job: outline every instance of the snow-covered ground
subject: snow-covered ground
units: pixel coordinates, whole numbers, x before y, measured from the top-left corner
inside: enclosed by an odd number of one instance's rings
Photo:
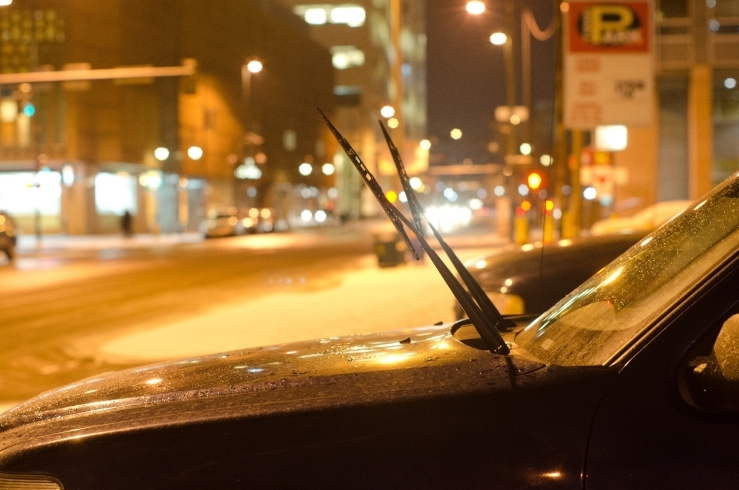
[[[221,305],[198,316],[177,320],[167,324],[143,325],[135,332],[109,340],[96,347],[96,355],[107,362],[142,363],[208,354],[248,347],[277,344],[319,338],[409,328],[436,323],[453,321],[453,296],[429,260],[420,265],[408,264],[391,268],[377,268],[375,256],[368,255],[360,263],[361,267],[338,278],[328,286],[315,290],[284,291],[229,305]],[[490,249],[466,249],[460,255],[462,259],[482,253]]]

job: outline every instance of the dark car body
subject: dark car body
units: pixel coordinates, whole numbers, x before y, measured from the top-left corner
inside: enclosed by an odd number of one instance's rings
[[[454,340],[448,325],[415,330],[406,344],[407,331],[319,341],[207,357],[123,372],[112,376],[88,380],[52,393],[5,415],[0,446],[0,467],[25,472],[42,468],[71,488],[232,488],[241,484],[250,488],[341,487],[395,487],[482,486],[491,478],[501,486],[511,487],[522,475],[533,483],[546,480],[544,473],[558,470],[570,485],[579,485],[589,420],[600,393],[616,372],[608,369],[555,368],[522,359],[507,360]],[[503,451],[493,441],[507,435],[515,418],[527,414],[534,419],[542,396],[549,398],[559,393],[560,405],[551,404],[548,417],[516,436],[517,443]],[[552,452],[550,445],[556,439],[559,449]],[[534,453],[538,464],[530,465]]]
[[[545,311],[578,286],[643,238],[645,234],[627,233],[562,240],[541,246],[542,243],[511,247],[469,262],[468,269],[476,280],[501,310],[510,314],[537,314]],[[464,313],[458,303],[455,303],[455,314],[458,319],[464,317]]]
[[[8,214],[0,210],[0,251],[4,253],[9,260],[12,260],[15,256],[15,250],[17,242],[17,232],[13,218]]]
[[[466,320],[453,324],[260,348],[177,361],[98,376],[38,396],[0,416],[0,488],[122,489],[269,488],[570,488],[574,489],[739,488],[739,241],[739,173],[677,219],[649,235],[536,319],[510,318],[516,326],[504,335],[511,354],[493,354]],[[23,479],[37,486],[20,486]]]

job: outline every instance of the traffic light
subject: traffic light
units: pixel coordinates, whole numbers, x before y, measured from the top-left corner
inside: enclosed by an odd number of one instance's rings
[[[20,103],[21,107],[21,110],[27,117],[31,117],[35,115],[36,110],[34,104],[28,101],[27,101]]]
[[[533,172],[528,175],[527,180],[528,187],[533,190],[534,190],[538,189],[541,185],[542,183],[542,179],[541,175],[536,172]]]

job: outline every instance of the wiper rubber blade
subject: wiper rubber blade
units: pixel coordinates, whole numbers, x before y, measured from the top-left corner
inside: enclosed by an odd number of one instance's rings
[[[477,304],[486,316],[494,321],[496,330],[504,330],[512,323],[503,317],[481,287],[434,226],[426,220],[435,237],[449,258]],[[422,230],[422,216],[425,212],[424,208],[420,203],[415,192],[411,186],[400,155],[382,121],[378,121],[397,169],[417,230]]]
[[[407,218],[387,200],[381,188],[374,177],[351,146],[319,108],[319,112],[340,144],[362,176],[363,180],[370,188],[385,212],[398,230],[418,260],[419,258],[405,232],[403,225],[407,226],[415,234],[421,245],[456,298],[468,314],[473,324],[491,352],[506,355],[510,352],[507,346],[494,326],[463,287],[422,235]]]
[[[362,177],[366,185],[368,186],[411,252],[416,260],[420,260],[420,256],[413,246],[410,239],[405,231],[401,222],[393,211],[394,207],[385,196],[381,188],[374,177],[363,162],[359,156],[349,143],[340,133],[320,109],[318,110],[334,136],[337,140],[355,167]]]
[[[411,211],[415,225],[416,233],[423,234],[423,224],[422,220],[423,208],[420,204],[414,191],[410,184],[410,180],[407,175],[400,154],[390,136],[383,122],[378,120],[395,165]]]

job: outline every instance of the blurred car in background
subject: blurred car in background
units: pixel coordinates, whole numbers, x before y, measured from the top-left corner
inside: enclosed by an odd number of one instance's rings
[[[590,235],[603,235],[617,233],[647,233],[657,228],[687,208],[693,202],[688,200],[674,200],[670,201],[664,201],[656,203],[638,212],[632,216],[620,218],[614,218],[597,221],[590,227]]]
[[[274,230],[274,211],[268,208],[253,208],[241,210],[234,207],[214,210],[209,211],[206,219],[201,225],[201,232],[205,238],[209,238],[237,236],[253,233],[266,233]]]
[[[10,215],[0,210],[0,250],[7,256],[8,260],[13,260],[15,253],[15,249],[17,241],[16,227],[14,221]]]
[[[643,233],[631,233],[563,240],[545,246],[540,243],[513,247],[467,262],[467,268],[503,315],[540,314],[643,238]],[[454,306],[456,319],[461,319],[466,315],[456,300]]]
[[[570,292],[651,232],[686,209],[692,201],[680,200],[660,202],[650,206],[630,217],[598,221],[590,228],[590,236],[564,240],[542,246],[541,243],[513,247],[469,262],[467,267],[502,314],[541,314]],[[458,320],[464,316],[461,306],[455,301],[454,306],[455,315]]]

